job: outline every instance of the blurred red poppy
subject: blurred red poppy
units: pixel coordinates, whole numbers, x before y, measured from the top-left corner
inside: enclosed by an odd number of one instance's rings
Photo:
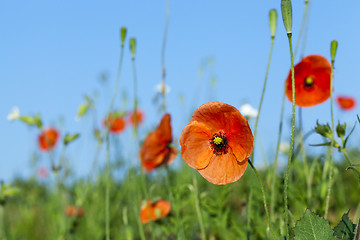
[[[184,127],[180,136],[181,154],[186,163],[191,167],[198,170],[205,179],[214,184],[225,184],[237,181],[244,173],[248,164],[248,159],[252,152],[253,148],[253,136],[247,120],[241,114],[238,109],[230,105],[219,102],[210,102],[204,104],[195,110],[189,124]]]
[[[171,206],[169,202],[164,200],[160,200],[154,203],[151,203],[151,200],[148,200],[141,208],[140,215],[140,219],[143,224],[148,222],[157,220],[166,216],[170,213],[171,209]]]
[[[172,130],[170,122],[171,120],[170,114],[166,113],[163,117],[160,123],[156,129],[147,136],[140,151],[140,155],[142,164],[146,171],[150,171],[165,164],[169,164],[176,158],[177,150],[173,147],[169,145],[172,143]]]
[[[71,206],[67,206],[65,210],[65,214],[69,217],[77,216],[75,217],[79,218],[83,217],[84,213],[84,211],[82,207],[77,207],[73,205],[69,205]]]
[[[304,58],[296,65],[294,69],[295,83],[295,105],[302,107],[310,107],[321,103],[327,100],[330,96],[330,87],[331,65],[324,57],[317,55],[311,55]],[[285,89],[287,98],[292,102],[292,88],[291,69],[285,82]]]
[[[133,113],[135,112],[131,112],[129,116],[130,123],[134,126],[135,124],[135,120],[137,123],[137,125],[139,125],[143,122],[144,118],[144,112],[141,110],[137,109],[136,114]],[[135,118],[136,115],[136,120]]]
[[[354,109],[356,104],[355,98],[351,97],[343,96],[337,96],[336,100],[340,108],[345,111],[349,111]]]
[[[109,127],[109,131],[112,133],[117,134],[121,133],[125,128],[126,124],[123,118],[120,114],[115,113],[109,113],[107,117],[103,121],[103,123],[105,127]]]
[[[58,140],[58,136],[59,136],[58,132],[55,128],[51,127],[50,128],[43,130],[39,136],[38,139],[39,148],[44,151],[48,151],[52,150],[55,146]]]

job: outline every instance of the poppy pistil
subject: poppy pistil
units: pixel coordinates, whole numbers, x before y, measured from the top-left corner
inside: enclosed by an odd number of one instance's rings
[[[311,77],[306,77],[304,81],[305,83],[305,87],[308,88],[312,88],[314,84],[314,79]]]
[[[228,145],[228,139],[227,141],[226,133],[219,131],[218,133],[214,133],[213,136],[210,140],[210,144],[213,149],[213,150],[216,155],[220,155],[224,153],[224,154],[227,153]]]

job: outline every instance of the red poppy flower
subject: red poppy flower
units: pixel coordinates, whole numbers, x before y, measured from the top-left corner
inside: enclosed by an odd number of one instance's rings
[[[171,120],[170,114],[165,114],[161,120],[161,121],[157,128],[147,136],[141,149],[140,150],[140,155],[142,164],[147,171],[150,171],[164,164],[169,164],[175,159],[177,152],[176,148],[169,146],[172,142],[172,131],[170,122]]]
[[[253,148],[253,136],[247,120],[241,114],[238,109],[230,105],[219,102],[210,102],[204,104],[195,110],[190,122],[183,130],[180,137],[181,154],[186,163],[191,167],[198,170],[203,177],[210,182],[216,184],[225,184],[237,181],[242,176],[246,169],[248,164],[248,159],[252,152]]]
[[[349,111],[355,108],[356,102],[354,98],[352,97],[341,96],[337,96],[336,100],[340,108],[345,111]]]
[[[52,150],[55,146],[58,140],[58,135],[59,137],[58,131],[54,128],[51,127],[42,131],[38,138],[38,140],[39,148],[44,151],[48,151]]]
[[[148,222],[157,220],[166,216],[170,213],[171,209],[171,206],[169,202],[164,200],[160,200],[152,204],[150,200],[148,200],[142,207],[140,213],[140,219],[142,223],[148,223]]]
[[[321,103],[327,100],[330,96],[330,87],[331,65],[324,57],[317,55],[311,55],[304,58],[294,67],[295,85],[295,105],[302,107],[310,107]],[[291,69],[285,82],[286,95],[289,100],[292,101],[292,88]]]
[[[136,114],[133,113],[135,112],[131,112],[129,117],[130,121],[130,122],[134,127],[135,123],[135,115],[136,117],[137,125],[139,125],[143,122],[144,118],[144,114],[143,111],[142,111],[138,109],[136,112]]]
[[[80,218],[84,215],[84,211],[83,208],[74,206],[75,205],[69,205],[71,206],[67,206],[65,210],[65,214],[69,217],[77,216],[75,217]]]
[[[105,127],[109,126],[109,130],[111,133],[118,134],[124,130],[126,125],[126,124],[123,118],[120,114],[114,113],[116,114],[111,113],[109,114],[108,114],[107,118],[103,120],[103,123]]]

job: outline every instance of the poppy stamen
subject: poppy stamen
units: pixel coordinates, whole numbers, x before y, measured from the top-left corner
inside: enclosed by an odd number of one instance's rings
[[[227,153],[228,145],[228,141],[225,133],[219,131],[218,133],[214,133],[212,138],[209,139],[211,147],[213,148],[214,154],[219,155]]]
[[[304,81],[305,87],[308,88],[312,88],[314,84],[314,79],[311,77],[306,77]]]

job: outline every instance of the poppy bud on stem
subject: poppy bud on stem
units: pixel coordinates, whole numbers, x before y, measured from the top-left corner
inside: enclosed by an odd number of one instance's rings
[[[334,127],[333,106],[333,74],[335,57],[336,55],[338,42],[335,40],[333,40],[330,45],[331,63],[332,67],[331,65],[330,85],[330,100],[331,120],[332,124],[331,131],[331,135],[330,156],[329,160],[330,164],[329,169],[329,178],[328,189],[325,207],[325,212],[324,217],[327,218],[330,200],[331,189],[332,183],[332,178],[333,172],[332,168],[333,162],[332,158],[333,158],[334,135],[335,127]]]
[[[284,203],[285,219],[286,239],[290,239],[289,228],[289,219],[288,196],[288,181],[290,168],[292,159],[293,145],[294,141],[295,121],[295,80],[294,71],[292,43],[291,39],[292,35],[292,8],[290,0],[281,0],[281,6],[282,16],[285,28],[286,29],[289,42],[290,53],[291,59],[291,66],[292,88],[292,125],[290,145],[289,155],[288,162],[285,174],[284,185]]]
[[[288,35],[292,33],[292,8],[291,1],[289,0],[281,0],[281,6],[282,16],[284,24],[286,30]]]
[[[127,29],[126,27],[122,27],[121,30],[121,47],[125,46],[124,45],[124,42],[126,37]]]
[[[331,52],[331,60],[333,66],[334,64],[334,62],[337,51],[338,43],[336,40],[333,40],[331,43],[331,50],[330,48]]]
[[[269,12],[269,20],[271,36],[273,39],[275,36],[275,35],[277,24],[277,11],[275,9],[271,9]]]
[[[135,57],[136,42],[135,38],[131,38],[130,41],[130,48],[132,55],[132,59],[136,58]]]

